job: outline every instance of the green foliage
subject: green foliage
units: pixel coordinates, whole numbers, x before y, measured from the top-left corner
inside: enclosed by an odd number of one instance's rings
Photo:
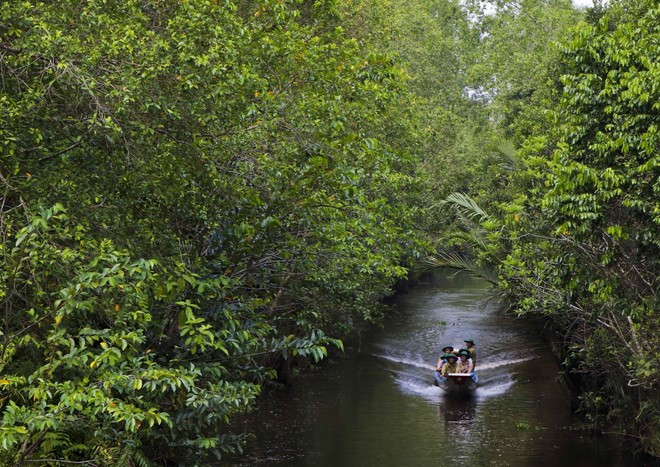
[[[443,0],[402,2],[366,0],[319,1],[117,0],[3,2],[0,11],[0,226],[2,325],[0,332],[0,463],[83,461],[100,465],[144,465],[240,451],[246,437],[230,430],[232,416],[248,409],[267,382],[296,364],[317,363],[362,323],[380,318],[380,301],[417,258],[427,255],[426,237],[440,245],[432,265],[468,270],[502,287],[516,311],[550,317],[567,338],[566,367],[580,379],[584,412],[597,425],[625,426],[649,453],[660,453],[657,394],[660,375],[657,309],[658,208],[658,10],[654,2],[621,0],[580,14],[568,1],[501,0],[490,13],[480,1]],[[584,15],[569,40],[560,41]]]
[[[624,17],[617,13],[627,2],[618,2],[611,16],[606,13],[594,24],[580,23],[561,49],[566,68],[560,105],[552,114],[555,127],[542,138],[527,143],[522,151],[526,168],[523,174],[532,184],[520,201],[503,206],[508,212],[501,218],[506,228],[499,246],[507,255],[500,268],[501,283],[518,312],[549,316],[564,335],[567,348],[566,365],[583,389],[583,411],[598,427],[616,427],[618,431],[632,436],[646,452],[660,456],[657,392],[660,384],[660,331],[657,311],[659,228],[658,142],[660,73],[656,64],[660,58],[659,10],[655,2],[631,2]]]
[[[525,431],[530,429],[530,427],[529,423],[522,421],[517,421],[515,427],[518,430]]]
[[[416,222],[421,230],[434,232],[446,231],[447,226],[439,202],[455,191],[474,192],[489,184],[487,168],[491,162],[488,148],[483,144],[490,136],[488,117],[484,111],[486,103],[471,96],[470,89],[471,84],[470,69],[480,58],[479,53],[481,29],[470,18],[464,2],[457,0],[416,0],[405,2],[370,0],[346,0],[339,2],[342,7],[342,26],[359,38],[364,47],[380,46],[394,51],[406,67],[409,77],[408,85],[413,95],[408,103],[406,119],[411,127],[414,138],[412,145],[420,155],[421,160],[415,175],[426,182],[424,196],[417,202],[429,210]]]
[[[462,193],[453,193],[446,198],[441,204],[450,206],[456,211],[457,215],[463,219],[471,221],[482,221],[480,222],[488,221],[490,217],[475,201],[468,196]]]
[[[489,3],[496,5],[496,12],[487,12],[488,2],[468,0],[466,3],[481,31],[481,39],[475,52],[476,59],[469,70],[469,85],[490,101],[485,109],[490,115],[494,124],[495,134],[519,145],[530,135],[538,133],[550,127],[544,114],[555,98],[555,93],[562,68],[554,45],[564,38],[568,31],[581,17],[581,13],[574,8],[570,0],[501,0]]]
[[[51,459],[109,465],[143,465],[207,453],[239,452],[244,438],[228,431],[232,415],[246,410],[283,361],[319,361],[328,354],[328,346],[343,348],[338,338],[380,315],[380,300],[423,247],[412,227],[418,211],[413,204],[421,185],[414,177],[415,159],[410,126],[402,110],[410,99],[403,86],[405,75],[388,54],[366,49],[334,25],[338,14],[332,2],[269,1],[247,2],[153,0],[65,2],[4,2],[0,11],[0,169],[3,326],[0,335],[0,391],[2,463]]]
[[[453,193],[441,202],[457,219],[457,229],[452,232],[451,244],[438,251],[432,256],[425,259],[425,266],[432,268],[449,268],[467,272],[488,282],[494,286],[498,285],[498,277],[497,264],[492,258],[493,246],[498,237],[498,233],[496,229],[498,222],[482,209],[472,198],[462,193]]]
[[[449,196],[440,204],[456,218],[430,265],[465,270],[498,284],[516,313],[551,319],[564,345],[565,367],[580,390],[581,410],[593,426],[630,436],[636,446],[653,455],[660,455],[660,435],[658,393],[660,382],[660,331],[657,311],[659,226],[658,141],[660,73],[658,69],[660,34],[657,2],[620,0],[588,11],[568,36],[565,29],[580,18],[567,2],[497,1],[497,11],[487,15],[481,2],[466,2],[485,32],[480,46],[485,58],[470,69],[470,76],[489,93],[486,108],[492,115],[490,146],[499,163],[489,168],[490,183],[476,185],[474,189]]]

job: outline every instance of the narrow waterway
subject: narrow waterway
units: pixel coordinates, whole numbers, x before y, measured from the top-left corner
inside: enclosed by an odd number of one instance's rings
[[[349,356],[324,367],[320,372],[298,376],[293,387],[284,391],[269,391],[258,406],[237,428],[256,433],[256,438],[249,443],[244,457],[228,460],[231,465],[398,466],[504,465],[521,466],[588,466],[635,465],[612,440],[591,438],[576,429],[568,394],[558,379],[559,367],[530,323],[502,315],[496,303],[485,303],[488,291],[483,283],[462,275],[438,274],[432,281],[397,299],[395,312],[389,316],[382,327],[367,332],[358,348],[349,351]],[[446,397],[439,388],[432,386],[432,369],[440,348],[446,344],[457,346],[467,337],[474,338],[478,347],[480,386],[472,399],[462,400]]]

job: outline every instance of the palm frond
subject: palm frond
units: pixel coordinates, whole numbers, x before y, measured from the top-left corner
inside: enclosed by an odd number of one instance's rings
[[[497,157],[502,161],[500,167],[510,171],[516,171],[520,169],[520,161],[513,143],[509,140],[504,139],[499,141],[493,145],[493,149]]]
[[[455,252],[442,252],[434,256],[426,258],[424,262],[429,268],[449,268],[467,272],[472,275],[486,281],[495,286],[498,284],[498,273],[495,267],[487,264],[483,264],[471,258]]]
[[[456,212],[468,219],[479,222],[491,219],[487,212],[480,207],[471,197],[463,193],[456,192],[449,195],[446,199],[441,202],[441,204],[456,210]]]
[[[456,231],[451,236],[453,241],[458,241],[470,248],[476,250],[485,251],[487,248],[487,232],[485,229],[475,228],[467,231]]]

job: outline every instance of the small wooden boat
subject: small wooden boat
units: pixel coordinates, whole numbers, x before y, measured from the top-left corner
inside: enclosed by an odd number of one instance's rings
[[[463,394],[465,395],[472,394],[477,387],[478,378],[475,372],[469,373],[450,373],[445,377],[442,376],[439,371],[435,371],[435,384],[445,390],[445,393],[452,394]]]

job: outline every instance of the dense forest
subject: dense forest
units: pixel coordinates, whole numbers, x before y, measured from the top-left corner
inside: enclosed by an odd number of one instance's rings
[[[318,363],[367,323],[378,322],[395,283],[428,266],[464,269],[487,280],[511,313],[548,321],[561,342],[562,365],[578,396],[580,414],[591,428],[620,434],[634,450],[660,457],[660,324],[657,292],[660,250],[660,7],[655,0],[616,0],[579,10],[568,0],[185,0],[4,1],[0,10],[0,230],[2,325],[0,329],[0,464],[151,465],[217,457],[240,451],[248,434],[234,431],[231,418],[255,405],[264,386],[289,382],[293,372]]]

